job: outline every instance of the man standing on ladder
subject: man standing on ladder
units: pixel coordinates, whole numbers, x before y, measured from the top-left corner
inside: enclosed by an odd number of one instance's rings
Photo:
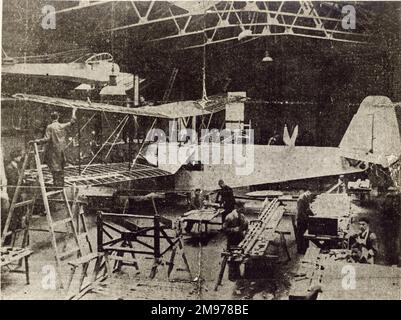
[[[47,126],[44,138],[35,140],[29,143],[47,144],[45,150],[44,161],[48,166],[52,174],[53,180],[53,186],[59,188],[64,188],[64,167],[66,162],[65,151],[67,145],[66,142],[67,128],[74,124],[76,121],[76,108],[74,107],[72,111],[72,116],[70,121],[66,123],[59,123],[59,113],[55,111],[51,113],[52,123]]]

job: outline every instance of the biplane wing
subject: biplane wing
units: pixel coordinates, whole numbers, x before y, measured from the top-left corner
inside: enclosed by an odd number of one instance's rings
[[[136,164],[130,167],[127,161],[123,163],[95,164],[91,165],[86,169],[85,174],[81,175],[80,174],[79,166],[69,166],[65,168],[65,186],[95,186],[119,183],[143,179],[148,179],[171,175],[171,173],[152,166],[140,164]],[[52,176],[47,167],[43,169],[44,178],[46,183],[52,183]],[[36,177],[36,170],[31,169],[26,172],[28,181],[35,181]]]
[[[60,107],[73,108],[75,107],[79,109],[86,110],[104,112],[118,113],[139,116],[153,117],[158,118],[173,119],[205,115],[224,110],[229,102],[230,103],[245,99],[247,98],[234,96],[228,97],[220,97],[212,98],[207,101],[198,100],[182,101],[153,106],[146,106],[135,108],[129,108],[121,106],[92,102],[90,103],[86,101],[52,97],[19,93],[12,96],[15,98],[21,100],[50,105]]]
[[[169,119],[173,119],[196,116],[208,115],[222,110],[226,108],[227,103],[245,98],[241,97],[216,97],[207,101],[183,101],[155,106],[147,106],[135,108],[131,108],[113,105],[85,101],[35,95],[25,94],[15,94],[13,97],[20,100],[60,107],[71,108],[75,108],[97,112],[103,112],[118,113],[126,115],[130,115]],[[65,168],[65,184],[68,186],[93,186],[111,184],[142,179],[153,178],[172,175],[177,172],[181,165],[177,165],[164,169],[142,164],[134,164],[131,168],[127,162],[124,163],[96,164],[85,166],[84,173],[80,172],[79,166],[70,166]],[[52,178],[50,173],[45,167],[44,174],[46,182],[51,183]],[[36,173],[35,170],[28,171],[28,176],[34,179]]]

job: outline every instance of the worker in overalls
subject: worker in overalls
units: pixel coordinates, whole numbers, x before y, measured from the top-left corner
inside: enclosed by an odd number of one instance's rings
[[[35,142],[39,144],[46,143],[44,161],[48,166],[51,172],[53,179],[53,186],[59,188],[64,188],[64,168],[66,163],[66,159],[65,150],[67,145],[66,142],[67,129],[76,122],[76,108],[73,108],[71,120],[66,123],[59,123],[59,113],[55,111],[51,113],[51,117],[52,123],[47,126],[44,138],[35,140],[29,142],[31,143]]]
[[[401,194],[397,192],[396,188],[389,188],[389,192],[385,196],[384,202],[381,207],[381,213],[382,219],[380,219],[380,229],[387,231],[382,234],[382,241],[385,245],[383,247],[383,257],[387,265],[396,265],[401,263]]]
[[[22,157],[23,157],[21,149],[17,149],[10,152],[10,161],[5,168],[5,173],[7,181],[7,189],[9,204],[12,202],[16,189],[21,171],[20,170]],[[22,227],[24,223],[24,219],[23,219],[26,208],[21,207],[19,208],[15,208],[12,220],[10,221],[9,230],[14,230]],[[18,196],[17,202],[24,201],[27,199],[27,195],[23,188],[19,193],[19,198]],[[2,228],[4,228],[5,220],[2,219]],[[8,212],[5,216],[7,219]]]
[[[224,223],[226,216],[235,209],[235,199],[232,188],[225,184],[224,180],[219,180],[218,183],[220,189],[217,194],[216,201],[218,203],[225,209],[222,213],[222,223]]]
[[[10,161],[6,167],[5,170],[7,181],[8,186],[7,189],[9,200],[12,201],[15,192],[19,177],[20,173],[20,165],[22,158],[22,154],[21,150],[16,149],[18,150],[13,150],[10,154]]]
[[[1,203],[1,208],[0,206],[1,212],[1,232],[2,232],[7,218],[9,209],[10,201],[7,190],[7,186],[8,182],[7,180],[4,162],[2,147],[0,145],[0,181]]]
[[[223,224],[223,230],[226,236],[227,240],[227,250],[229,251],[233,249],[233,247],[237,247],[244,238],[247,230],[248,230],[248,223],[244,215],[244,208],[243,204],[238,204],[238,208],[232,211],[227,215]],[[240,278],[240,266],[241,262],[231,259],[228,264],[229,268],[229,275],[228,273],[229,280],[233,281]]]
[[[352,252],[352,256],[356,262],[363,263],[374,264],[374,260],[376,255],[378,251],[377,240],[375,233],[371,232],[369,226],[369,220],[363,217],[359,219],[359,225],[360,229],[359,233],[354,236],[350,238],[350,244]]]
[[[308,222],[309,216],[313,215],[313,214],[310,208],[310,205],[313,199],[312,193],[310,191],[306,191],[299,196],[297,203],[296,227],[296,234],[297,252],[304,255],[308,247],[308,240],[303,237],[308,227]]]

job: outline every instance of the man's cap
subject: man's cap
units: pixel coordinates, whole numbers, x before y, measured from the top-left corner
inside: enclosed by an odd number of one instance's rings
[[[370,221],[369,220],[367,217],[360,217],[358,221],[359,222],[364,222],[368,224],[369,224]]]
[[[52,119],[57,119],[59,117],[59,113],[57,111],[53,111],[50,116],[51,116]]]
[[[10,154],[10,158],[13,159],[17,157],[22,155],[22,154],[20,149],[15,149],[13,150],[12,150]]]

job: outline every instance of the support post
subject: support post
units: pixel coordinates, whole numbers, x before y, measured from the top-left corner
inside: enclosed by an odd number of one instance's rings
[[[157,212],[154,218],[154,255],[155,259],[159,259],[160,257],[160,216]]]
[[[134,75],[134,106],[137,107],[139,106],[139,77],[138,75]]]
[[[103,252],[103,223],[102,212],[98,211],[100,212],[97,212],[97,251],[99,252]]]
[[[79,118],[77,118],[77,122],[78,136],[78,167],[79,175],[81,175],[81,129],[80,122]]]

